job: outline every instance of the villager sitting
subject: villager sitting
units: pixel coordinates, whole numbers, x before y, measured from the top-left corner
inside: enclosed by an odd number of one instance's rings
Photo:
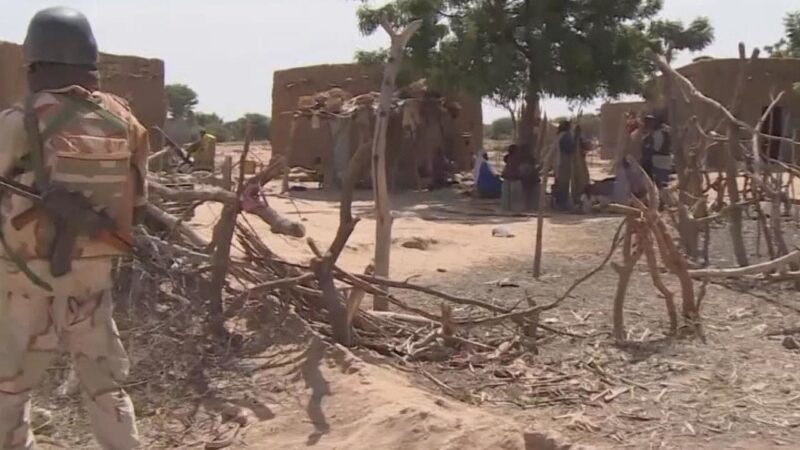
[[[445,153],[441,148],[438,148],[434,153],[432,161],[433,175],[430,189],[432,190],[447,187],[450,183],[452,175],[455,171],[453,162],[449,159]]]
[[[496,199],[501,197],[503,181],[501,179],[494,171],[489,163],[489,158],[487,153],[483,153],[476,182],[477,191],[479,198]]]

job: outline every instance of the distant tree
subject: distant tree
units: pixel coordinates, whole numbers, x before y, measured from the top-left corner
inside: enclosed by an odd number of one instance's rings
[[[514,132],[514,123],[510,117],[503,117],[492,122],[489,126],[487,137],[497,140],[508,139],[513,138]]]
[[[245,126],[248,119],[251,123],[252,129],[252,136],[254,140],[268,140],[270,137],[270,118],[262,114],[254,113],[248,113],[235,121],[226,123],[225,126],[232,140],[243,140],[245,133]]]
[[[224,142],[230,139],[230,134],[221,117],[214,113],[208,114],[199,112],[194,114],[194,118],[197,125],[217,137],[220,142]]]
[[[167,100],[168,110],[172,118],[179,119],[189,119],[193,113],[194,108],[198,103],[198,96],[196,92],[186,85],[182,84],[170,84],[165,87]]]
[[[785,36],[780,39],[777,43],[771,46],[766,46],[765,49],[772,57],[781,57],[800,58],[800,11],[796,11],[785,14],[784,20]]]
[[[679,20],[655,20],[650,23],[648,33],[657,52],[664,55],[671,62],[677,52],[686,51],[696,52],[704,49],[714,41],[714,29],[707,17],[700,17],[693,20],[688,26],[684,26],[683,22]]]
[[[385,49],[379,49],[381,50],[372,51],[356,50],[354,57],[355,61],[361,64],[384,64],[388,56],[388,51]]]

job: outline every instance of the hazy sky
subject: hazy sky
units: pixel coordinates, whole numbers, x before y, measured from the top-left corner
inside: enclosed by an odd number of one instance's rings
[[[22,43],[29,19],[39,9],[56,4],[68,5],[83,11],[91,21],[101,49],[106,52],[159,58],[165,61],[167,83],[185,83],[197,91],[200,99],[199,111],[217,113],[231,121],[246,112],[270,113],[272,73],[280,69],[313,64],[350,62],[356,49],[373,49],[386,44],[389,39],[381,32],[369,37],[361,36],[357,30],[355,14],[359,2],[354,0],[117,0],[0,0],[0,40]],[[783,34],[782,18],[786,11],[800,8],[798,0],[666,0],[662,16],[688,21],[699,15],[709,16],[716,30],[716,41],[704,54],[720,57],[737,55],[737,43],[744,40],[750,47],[773,44]],[[551,116],[569,113],[564,102],[548,101],[544,106]],[[502,111],[487,105],[484,114],[486,122],[503,115]],[[691,55],[683,55],[678,62],[690,61]]]

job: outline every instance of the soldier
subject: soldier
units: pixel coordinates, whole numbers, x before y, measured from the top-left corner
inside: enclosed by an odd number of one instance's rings
[[[196,141],[192,143],[187,147],[187,152],[194,158],[193,171],[209,171],[213,173],[215,160],[217,138],[213,135],[209,133],[204,129],[200,129],[200,138]]]
[[[71,356],[80,381],[82,397],[102,449],[133,449],[139,445],[132,402],[120,385],[126,376],[130,365],[112,317],[112,263],[131,250],[86,231],[78,237],[65,270],[55,267],[53,247],[66,228],[46,206],[40,211],[29,199],[0,190],[0,334],[0,449],[32,449],[35,445],[30,425],[32,390],[40,383],[60,344]],[[29,90],[26,101],[0,113],[0,174],[45,193],[60,189],[80,194],[115,223],[116,236],[130,234],[132,223],[139,219],[146,203],[146,164],[149,147],[146,129],[137,121],[124,99],[99,91],[97,66],[98,50],[90,25],[82,13],[68,8],[58,7],[40,11],[31,20],[24,44]],[[34,219],[21,224],[14,220],[34,211]]]

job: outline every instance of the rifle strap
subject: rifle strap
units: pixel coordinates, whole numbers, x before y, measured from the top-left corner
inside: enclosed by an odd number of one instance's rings
[[[28,153],[35,177],[35,183],[39,192],[44,192],[49,183],[48,176],[44,166],[43,145],[42,137],[39,128],[39,120],[35,110],[35,99],[33,94],[29,94],[26,99],[24,121],[24,125],[27,135]]]
[[[34,171],[38,185],[40,176],[47,176],[44,167],[44,157],[41,150],[45,142],[56,134],[64,127],[77,118],[80,111],[92,111],[106,122],[127,132],[127,125],[122,119],[93,102],[85,99],[69,95],[65,95],[60,109],[56,115],[46,123],[43,131],[39,132],[39,122],[34,108],[32,95],[29,95],[25,109],[25,125],[28,136],[40,136],[29,141],[29,152],[20,163],[21,169]],[[36,174],[37,167],[42,167],[42,174]],[[36,152],[31,145],[38,141],[37,150]]]

